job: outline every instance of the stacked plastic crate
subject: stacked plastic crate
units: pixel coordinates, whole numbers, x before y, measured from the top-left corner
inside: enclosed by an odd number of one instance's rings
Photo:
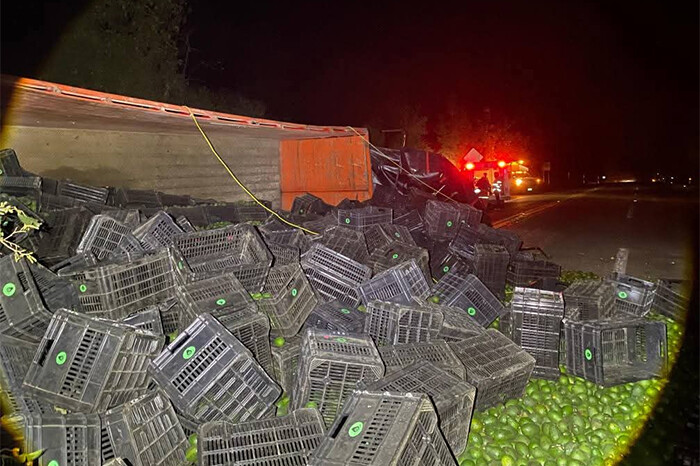
[[[351,464],[383,465],[406,464],[420,464],[440,466],[456,466],[457,464],[438,426],[438,416],[432,403],[425,394],[399,394],[387,392],[365,391],[355,391],[349,398],[336,422],[332,425],[309,461],[309,466],[339,466]]]
[[[367,316],[365,323],[364,333],[373,339],[377,346],[393,345],[407,343],[428,342],[436,338],[443,325],[444,316],[440,311],[427,306],[423,306],[416,302],[412,304],[400,304],[375,300],[369,302],[367,306]]]
[[[325,246],[355,261],[363,264],[367,264],[369,260],[369,254],[367,250],[365,235],[361,230],[355,230],[340,226],[334,226],[324,230],[323,235],[318,241]]]
[[[434,299],[440,304],[447,306],[456,307],[467,312],[467,314],[484,327],[488,327],[494,320],[505,313],[506,309],[496,296],[474,275],[452,270],[446,274],[433,286],[431,293]]]
[[[76,254],[89,253],[99,261],[121,256],[132,257],[136,257],[143,253],[143,249],[138,241],[131,232],[131,228],[106,215],[95,215],[92,218],[76,250]]]
[[[307,329],[302,345],[298,374],[293,392],[292,405],[293,409],[298,409],[310,404],[320,410],[326,425],[331,425],[341,410],[347,398],[360,383],[369,383],[384,376],[384,364],[372,340],[368,336],[336,334],[315,329]]]
[[[535,359],[524,350],[498,331],[494,329],[487,329],[483,334],[458,342],[450,343],[450,347],[466,368],[467,374],[467,381],[476,387],[477,393],[475,404],[475,410],[483,410],[503,402],[509,399],[521,397],[535,365]]]
[[[424,216],[424,227],[428,236],[434,239],[450,239],[455,237],[461,225],[465,224],[476,227],[481,221],[482,212],[479,210],[465,204],[451,203],[429,200],[426,204]]]
[[[420,361],[409,366],[368,385],[366,390],[375,391],[406,393],[424,393],[428,395],[435,406],[438,416],[440,428],[455,456],[459,456],[466,447],[476,390],[474,386],[426,361]]]
[[[503,300],[505,293],[506,275],[508,265],[510,258],[509,254],[505,247],[499,245],[489,244],[476,244],[474,247],[474,273],[487,288],[496,296]]]
[[[309,250],[301,258],[301,265],[309,281],[316,292],[318,298],[324,302],[338,300],[351,306],[358,305],[361,299],[356,288],[370,279],[372,273],[370,268],[336,252],[320,244],[313,244]]]
[[[602,386],[608,386],[648,379],[659,376],[665,371],[667,363],[667,348],[666,327],[664,322],[626,317],[583,322],[564,319],[566,350],[566,364],[567,372]]]
[[[388,224],[392,223],[393,214],[392,209],[372,206],[353,209],[339,208],[337,214],[337,224],[352,229],[362,231],[375,224]]]
[[[560,293],[530,288],[516,287],[513,294],[510,317],[511,321],[511,331],[510,338],[517,344],[535,358],[535,365],[532,373],[533,377],[556,380],[560,375],[559,366],[559,359],[561,328],[561,322],[564,316],[564,302]]]
[[[493,244],[503,246],[511,256],[515,256],[521,247],[522,242],[518,235],[505,229],[495,229],[482,224],[476,225],[463,225],[449,245],[452,251],[468,260],[472,260],[474,251],[473,247],[477,244]]]
[[[473,273],[473,266],[465,259],[449,250],[449,241],[440,241],[434,243],[429,251],[430,263],[430,268],[431,274],[434,279],[439,280],[446,274],[451,271],[459,271],[463,273]]]
[[[176,224],[172,217],[162,210],[133,230],[133,235],[140,243],[143,249],[147,251],[152,251],[172,246],[174,236],[183,233],[182,228]]]
[[[416,246],[415,242],[411,235],[410,230],[404,226],[396,224],[376,224],[370,226],[364,231],[367,247],[370,254],[379,248],[387,245],[395,241],[401,242],[409,245]]]
[[[149,372],[157,384],[168,396],[184,417],[199,423],[216,420],[227,420],[235,423],[269,416],[276,400],[281,396],[281,389],[268,375],[257,362],[250,351],[217,320],[209,314],[203,313],[150,363]]]
[[[294,215],[300,216],[325,215],[331,211],[331,207],[321,199],[309,193],[304,193],[304,194],[296,197],[293,202],[291,212]]]
[[[146,370],[151,360],[159,354],[163,344],[163,337],[126,325],[67,310],[59,310],[54,314],[25,377],[23,387],[27,393],[49,401],[62,408],[82,412],[100,412],[130,400],[144,393],[149,382]]]
[[[413,260],[416,262],[427,281],[431,279],[429,256],[428,250],[423,248],[400,241],[393,241],[375,249],[369,257],[369,264],[372,268],[374,273],[378,274],[395,266],[401,263]]]
[[[614,308],[615,290],[613,285],[607,282],[599,280],[579,280],[574,282],[563,291],[563,295],[565,306],[565,317],[577,320],[595,320],[608,318],[612,316],[614,312]]]
[[[561,266],[549,260],[543,253],[536,251],[519,251],[511,258],[508,266],[506,279],[507,283],[513,286],[538,287],[537,284],[547,280],[557,280],[561,274]]]
[[[420,214],[417,210],[413,210],[401,215],[395,215],[393,221],[394,225],[406,227],[410,232],[415,232],[422,231],[424,227],[423,219]]]
[[[41,231],[35,251],[37,258],[48,266],[52,266],[75,255],[79,243],[92,218],[92,213],[83,207],[76,207],[52,212],[45,215],[45,231]]]
[[[325,434],[325,426],[318,410],[309,408],[301,408],[285,416],[236,424],[225,422],[207,422],[198,429],[197,456],[198,466],[225,466],[229,465],[252,466],[272,464],[287,465],[301,465],[306,463],[311,454],[319,445]]]

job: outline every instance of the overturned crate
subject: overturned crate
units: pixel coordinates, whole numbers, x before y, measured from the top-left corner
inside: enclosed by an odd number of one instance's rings
[[[556,380],[560,376],[559,361],[561,322],[564,316],[564,303],[560,293],[536,289],[516,287],[514,291],[511,306],[511,339],[535,358],[535,366],[532,373],[534,377]]]
[[[451,203],[429,200],[426,204],[423,218],[426,232],[432,239],[450,239],[455,237],[461,225],[465,224],[472,227],[477,227],[481,220],[482,212],[479,210],[465,204]]]
[[[42,338],[51,319],[52,313],[46,309],[29,263],[25,258],[16,262],[12,254],[0,258],[0,285],[2,289],[0,296],[0,334],[34,343],[38,343]]]
[[[198,430],[197,457],[199,466],[256,465],[302,465],[306,463],[310,455],[318,446],[325,434],[325,426],[319,412],[311,408],[301,408],[285,416],[236,424],[225,422],[209,422],[200,426]]]
[[[296,382],[293,392],[292,405],[294,409],[298,409],[310,403],[317,407],[321,413],[326,425],[331,425],[341,410],[347,398],[360,383],[369,383],[384,376],[384,365],[374,344],[369,337],[357,335],[341,335],[308,328],[304,337]]]
[[[267,274],[272,263],[273,257],[260,236],[253,226],[246,224],[239,224],[216,229],[180,234],[173,237],[173,244],[182,254],[192,272],[192,279],[197,280],[229,272],[233,273],[250,293],[260,292],[264,285]]]
[[[172,401],[175,407],[187,417],[199,422],[218,420],[227,420],[235,423],[262,418],[271,414],[271,409],[281,394],[280,388],[267,374],[255,360],[251,352],[217,320],[209,314],[200,315],[169,345],[150,363],[149,372],[156,383],[162,388]]]
[[[424,361],[428,361],[437,367],[446,371],[454,375],[461,380],[466,380],[466,371],[464,366],[445,340],[437,339],[429,342],[413,343],[397,345],[391,345],[379,347],[378,350],[385,365],[387,375],[401,370],[417,362]]]
[[[474,226],[466,225],[461,226],[457,234],[450,244],[450,250],[468,260],[473,260],[474,246],[477,244],[493,244],[502,246],[508,251],[509,255],[514,257],[520,249],[522,242],[518,235],[505,229],[495,229],[483,224]]]
[[[411,235],[408,227],[402,225],[392,224],[376,224],[367,228],[364,233],[366,240],[367,248],[370,254],[377,249],[396,241],[404,243],[408,245],[416,246],[415,242]]]
[[[519,251],[512,257],[507,269],[506,282],[513,286],[532,287],[543,279],[557,279],[561,274],[561,266],[549,260],[543,253],[535,251]]]
[[[369,260],[369,255],[366,243],[365,234],[359,230],[354,230],[340,226],[334,226],[324,230],[323,234],[318,241],[325,246],[361,264],[368,264]]]
[[[100,265],[85,269],[81,267],[60,269],[59,275],[68,279],[78,289],[80,302],[84,311],[88,314],[118,320],[150,305],[157,304],[173,295],[177,272],[173,270],[173,264],[168,250],[162,250],[154,254],[145,256],[129,262],[118,262]]]
[[[412,259],[405,262],[400,263],[382,272],[375,276],[370,280],[360,285],[357,289],[363,303],[366,304],[374,300],[380,300],[407,304],[412,303],[416,300],[423,300],[428,297],[430,290],[430,286],[425,276],[415,260]]]
[[[289,398],[293,400],[293,390],[296,383],[303,339],[303,335],[299,334],[288,338],[278,337],[274,338],[271,343],[272,362],[274,378],[282,388]]]
[[[375,391],[405,393],[424,393],[428,395],[435,406],[438,415],[440,428],[455,456],[460,455],[466,447],[476,392],[475,387],[454,375],[443,370],[428,361],[420,361],[409,366],[368,385],[366,390]]]
[[[485,286],[498,298],[503,299],[505,295],[506,274],[510,256],[504,246],[489,244],[476,244],[474,248],[474,259],[473,263],[474,269],[474,273]]]
[[[320,244],[313,244],[309,250],[301,258],[301,265],[309,281],[316,292],[319,299],[325,302],[338,300],[351,306],[359,305],[360,297],[356,288],[370,279],[371,275],[371,269]]]
[[[458,342],[450,343],[450,347],[466,368],[467,374],[467,381],[476,387],[477,393],[474,409],[480,411],[514,398],[518,398],[522,396],[535,364],[535,359],[529,354],[497,330],[488,328],[483,334]]]
[[[337,213],[338,225],[344,226],[351,229],[362,231],[375,224],[388,224],[392,223],[393,213],[392,209],[380,207],[369,206],[361,208],[349,209],[339,208]]]
[[[143,252],[141,245],[131,232],[131,228],[112,218],[106,215],[95,215],[91,220],[76,249],[76,254],[87,253],[92,254],[98,261],[123,256],[127,257],[137,256]]]
[[[457,464],[438,426],[438,418],[432,403],[425,394],[402,394],[362,390],[353,392],[344,407],[342,413],[331,427],[319,446],[314,452],[308,464],[312,466],[338,466],[352,464],[375,465],[417,465],[456,466]]]
[[[367,315],[365,323],[364,333],[371,337],[377,346],[394,345],[408,343],[428,342],[437,338],[443,324],[444,316],[440,311],[428,306],[423,306],[415,302],[411,304],[402,304],[375,300],[369,302],[367,306]]]
[[[442,305],[456,307],[467,312],[467,314],[484,327],[488,327],[496,318],[505,314],[506,310],[504,306],[492,292],[474,275],[455,270],[451,270],[440,279],[433,287],[431,292],[434,299]]]
[[[408,244],[400,241],[393,241],[374,250],[369,259],[369,264],[372,268],[374,273],[378,274],[395,266],[401,263],[414,260],[417,264],[428,282],[431,278],[428,250],[417,246]]]
[[[318,304],[309,315],[305,323],[305,328],[317,328],[326,331],[347,334],[358,334],[363,332],[367,314],[351,306],[348,306],[338,301],[331,301],[327,303]]]
[[[614,274],[611,279],[611,283],[614,285],[616,293],[615,298],[615,314],[623,314],[635,317],[642,317],[649,313],[653,304],[655,292],[655,284],[635,277],[619,274]]]
[[[615,288],[611,283],[599,280],[579,280],[574,282],[562,292],[565,305],[565,317],[577,320],[595,320],[608,318],[612,316],[614,312]]]
[[[267,315],[270,320],[271,331],[276,335],[287,336],[295,335],[300,330],[309,314],[317,304],[317,299],[301,267],[297,263],[284,266],[274,267],[270,270],[262,296],[257,302],[259,309]]]
[[[130,400],[144,393],[150,382],[146,371],[149,363],[160,351],[163,343],[163,337],[122,324],[67,310],[60,310],[55,313],[25,377],[23,386],[27,393],[47,400],[64,409],[86,412],[100,412]]]
[[[172,217],[163,211],[161,211],[133,230],[133,235],[139,242],[144,250],[151,251],[171,247],[173,244],[173,236],[183,233],[182,228],[174,221]]]
[[[121,458],[134,466],[167,465],[183,465],[186,461],[185,456],[189,443],[170,401],[161,390],[155,390],[107,411],[102,417],[102,427],[108,438],[103,439],[102,454],[103,461],[116,457]]]
[[[75,466],[93,466],[101,463],[100,452],[100,420],[98,414],[72,414],[62,415],[57,413],[53,414],[26,414],[13,416],[2,423],[17,437],[22,452],[29,452],[42,451],[39,464],[50,466],[70,465]]]
[[[675,320],[683,320],[684,312],[689,309],[690,299],[691,283],[685,280],[659,279],[656,284],[656,290],[652,307],[656,311],[666,316]]]
[[[666,327],[664,322],[624,317],[620,319],[611,319],[599,321],[580,322],[564,319],[566,350],[566,366],[568,372],[602,386],[609,386],[653,378],[663,374],[667,364],[667,346]]]

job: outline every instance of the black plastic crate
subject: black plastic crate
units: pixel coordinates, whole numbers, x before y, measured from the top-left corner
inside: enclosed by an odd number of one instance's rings
[[[182,231],[188,233],[196,231],[194,227],[190,221],[183,215],[180,215],[174,218],[177,225],[181,228]]]
[[[0,375],[3,375],[9,387],[0,385],[0,390],[8,389],[15,390],[20,389],[24,378],[38,348],[38,344],[31,343],[26,341],[4,336],[0,336]]]
[[[559,362],[561,323],[564,316],[564,303],[561,293],[529,288],[515,287],[511,307],[511,339],[535,358],[535,366],[532,373],[533,377],[556,380],[560,377]]]
[[[663,315],[676,320],[683,320],[685,311],[689,309],[690,299],[690,294],[692,286],[690,281],[686,280],[659,279],[656,284],[656,289],[652,308]]]
[[[267,374],[255,360],[251,352],[217,320],[205,313],[200,315],[158,356],[150,364],[149,371],[156,383],[165,391],[175,406],[186,416],[199,422],[226,420],[234,423],[257,419],[271,414],[270,409],[281,394],[280,388]]]
[[[250,295],[233,273],[229,273],[202,280],[177,286],[175,290],[180,308],[180,319],[178,329],[187,328],[197,315],[207,312],[218,318],[222,314],[236,312],[248,308],[256,308]]]
[[[566,350],[566,362],[567,372],[602,386],[609,386],[653,378],[663,375],[667,365],[667,345],[666,326],[664,322],[625,318],[582,322],[564,319]]]
[[[95,215],[91,220],[76,250],[76,254],[85,253],[90,253],[99,261],[120,256],[130,257],[131,255],[143,253],[143,249],[138,241],[131,232],[131,228],[106,215]]]
[[[465,204],[455,203],[447,203],[433,200],[429,200],[426,204],[423,218],[424,228],[427,234],[434,239],[449,239],[455,237],[462,224],[476,228],[481,221],[482,211]]]
[[[344,226],[351,229],[359,230],[363,230],[374,224],[392,224],[393,213],[392,209],[372,206],[366,206],[366,207],[347,209],[339,207],[337,214],[338,225]]]
[[[100,265],[87,269],[74,270],[70,268],[59,270],[59,276],[69,279],[78,290],[82,309],[89,314],[118,320],[150,305],[157,304],[174,295],[174,288],[177,275],[167,249],[124,263],[113,263]]]
[[[276,335],[289,336],[296,334],[300,330],[309,314],[316,305],[318,301],[301,267],[297,264],[293,264],[271,268],[263,291],[262,298],[257,301],[258,308],[267,315],[270,320],[271,331]]]
[[[172,246],[174,236],[183,232],[179,225],[176,224],[172,217],[163,211],[161,211],[133,230],[133,235],[139,242],[144,250],[148,251],[152,251]]]
[[[298,247],[285,245],[266,241],[266,245],[274,257],[273,266],[280,266],[294,264],[298,264],[300,259],[300,250]]]
[[[336,300],[325,303],[318,304],[309,315],[305,323],[305,328],[316,328],[326,331],[347,334],[361,334],[364,330],[365,322],[367,314],[358,310],[354,307],[346,305]]]
[[[63,465],[80,466],[93,466],[101,463],[100,439],[100,420],[98,414],[73,414],[63,415],[57,414],[26,414],[10,417],[7,421],[8,429],[19,433],[20,449],[24,452],[44,451],[36,464],[47,466],[59,466]]]
[[[303,339],[303,333],[288,338],[278,337],[274,338],[271,345],[272,361],[274,378],[280,385],[289,398],[293,400],[293,390],[296,383],[296,379],[298,372],[299,361],[301,354],[301,346]]]
[[[412,210],[407,213],[402,215],[397,215],[392,222],[396,225],[404,226],[411,232],[420,231],[424,229],[424,224],[423,219],[420,214],[417,210]]]
[[[68,197],[80,202],[93,203],[102,205],[106,204],[107,199],[109,192],[107,188],[101,188],[80,184],[67,180],[62,180],[57,182],[55,195]]]
[[[38,236],[37,244],[34,252],[37,258],[43,263],[49,266],[53,265],[75,255],[76,249],[92,217],[92,213],[82,207],[78,207],[50,212],[44,215],[44,224]]]
[[[394,345],[407,343],[428,342],[436,338],[443,325],[444,317],[441,312],[427,306],[422,306],[417,303],[409,304],[401,304],[374,300],[367,303],[367,316],[365,322],[365,333],[371,337],[377,346]]]
[[[335,423],[330,427],[327,434],[308,462],[309,466],[339,466],[351,464],[374,465],[413,465],[458,466],[438,426],[438,416],[430,399],[425,394],[403,394],[362,390],[352,393]]]
[[[451,250],[468,260],[473,257],[473,247],[477,244],[495,244],[505,247],[508,252],[511,256],[515,256],[523,243],[517,234],[504,229],[495,229],[482,224],[477,226],[463,225],[455,236],[450,245]]]
[[[165,211],[172,216],[176,218],[182,216],[190,223],[196,227],[203,227],[208,225],[211,223],[203,206],[175,206],[171,207],[166,207]],[[156,213],[162,209],[156,209],[151,215]]]
[[[359,263],[320,244],[314,243],[309,250],[301,256],[301,265],[309,281],[316,292],[319,299],[326,302],[336,299],[351,306],[359,305],[360,297],[356,288],[370,279],[372,270],[367,266]]]
[[[325,215],[331,212],[332,206],[328,205],[321,199],[309,193],[304,193],[294,199],[292,204],[291,213],[298,216],[321,215]]]
[[[179,330],[182,309],[176,297],[171,297],[158,304],[157,307],[160,313],[164,334],[168,335]]]
[[[483,283],[474,274],[465,274],[459,271],[451,270],[440,279],[433,287],[431,294],[440,304],[460,308],[484,327],[488,327],[495,319],[504,314],[506,310],[503,305]]]
[[[34,263],[29,266],[42,300],[47,310],[52,313],[60,309],[65,309],[82,310],[79,297],[79,292],[67,279],[60,277],[53,272],[38,263]]]
[[[57,195],[45,192],[42,192],[39,200],[39,211],[42,213],[78,207],[84,204],[71,197]]]
[[[158,196],[161,206],[187,206],[194,205],[194,201],[192,199],[189,195],[179,195],[167,193],[157,192]]]
[[[238,201],[233,204],[237,212],[238,222],[264,222],[270,215],[269,211],[264,208],[254,201]],[[267,207],[267,209],[271,209],[271,202],[266,200],[260,200],[261,203]]]
[[[2,149],[0,152],[0,176],[25,176],[27,173],[21,166],[15,151],[12,149]]]
[[[461,379],[427,361],[419,361],[366,386],[368,391],[407,393],[423,393],[429,396],[435,407],[438,415],[440,429],[455,456],[459,455],[465,450],[470,427],[476,391],[475,387]]]
[[[237,424],[222,422],[212,422],[203,424],[198,431],[197,453],[199,466],[261,465],[296,466],[305,464],[324,436],[325,428],[322,418],[317,410],[309,408],[297,410],[285,416]]]
[[[623,314],[635,317],[642,317],[649,313],[653,304],[656,284],[630,276],[619,274],[614,274],[611,279],[611,283],[615,286],[615,314]]]
[[[26,392],[49,401],[62,408],[84,412],[100,412],[125,402],[141,394],[146,390],[149,380],[146,371],[149,361],[158,354],[162,347],[163,337],[112,321],[95,318],[69,310],[60,310],[55,313],[25,377],[23,387]]]
[[[20,197],[30,197],[37,200],[39,199],[41,191],[41,177],[17,176],[0,176],[0,192],[11,196]]]
[[[597,320],[611,317],[614,313],[615,287],[610,283],[599,280],[580,280],[574,282],[562,292],[565,304],[565,317],[577,320]]]
[[[271,351],[269,339],[270,337],[270,323],[268,317],[264,314],[256,310],[254,306],[237,311],[229,310],[213,314],[231,334],[235,336],[251,353],[260,366],[266,371],[268,375],[273,376],[273,369]]]
[[[412,260],[416,262],[427,281],[431,281],[431,276],[428,250],[417,246],[408,244],[400,241],[393,241],[374,250],[369,259],[368,265],[372,267],[374,274],[378,274],[399,264]]]
[[[156,390],[117,407],[109,410],[102,416],[102,428],[106,431],[110,445],[108,447],[115,456],[127,461],[134,466],[167,465],[181,465],[186,463],[185,454],[190,445],[177,417],[170,401],[162,391]]]
[[[370,301],[377,300],[408,304],[413,303],[416,299],[423,300],[430,294],[430,286],[419,266],[413,258],[406,262],[400,263],[393,267],[377,275],[365,283],[360,285],[357,290],[364,304],[368,304]]]
[[[164,334],[161,314],[158,306],[151,306],[147,308],[122,319],[121,322],[140,329],[145,330],[158,335],[162,335]]]
[[[240,224],[216,229],[180,234],[173,237],[173,243],[186,260],[193,273],[193,279],[201,279],[227,272],[233,272],[249,292],[254,293],[261,291],[273,258],[259,234],[253,226],[246,224]]]
[[[487,288],[498,298],[503,299],[505,295],[506,274],[510,256],[504,246],[489,244],[477,244],[474,246],[475,252],[473,264],[474,268],[474,273]]]
[[[519,251],[512,257],[508,266],[506,280],[508,284],[515,286],[535,287],[540,280],[548,278],[557,279],[561,274],[561,266],[549,260],[544,254],[533,251]]]
[[[415,242],[409,230],[406,226],[393,224],[375,224],[367,228],[364,233],[367,249],[370,254],[375,250],[379,248],[387,245],[395,241],[405,243],[409,245],[416,246]]]
[[[443,314],[443,323],[442,327],[438,333],[438,338],[451,342],[460,341],[482,333],[484,329],[481,325],[464,310],[457,307],[447,306],[426,302],[421,305],[434,310]]]
[[[122,188],[116,188],[113,195],[114,201],[114,205],[122,207],[153,207],[157,208],[162,207],[157,191],[152,190],[142,190]]]
[[[132,229],[138,227],[141,222],[141,215],[139,210],[135,209],[126,209],[107,207],[102,207],[99,212],[100,214],[114,219],[126,226]],[[87,210],[91,210],[89,204]]]
[[[367,264],[369,260],[369,254],[367,249],[365,236],[362,231],[351,229],[339,226],[335,226],[326,229],[321,237],[318,241],[325,246],[355,261],[363,264]]]
[[[305,228],[317,233],[321,233],[327,228],[339,225],[338,224],[337,219],[337,213],[334,209],[330,214],[305,221],[302,224]]]
[[[307,329],[302,344],[297,379],[293,392],[292,405],[293,409],[298,409],[310,403],[314,403],[321,413],[326,425],[331,425],[341,410],[346,399],[359,384],[375,381],[384,375],[384,365],[375,345],[368,336],[336,334],[315,329]]]
[[[450,347],[466,368],[467,374],[467,381],[476,387],[477,393],[474,410],[481,411],[510,399],[521,397],[529,380],[535,364],[535,359],[529,354],[497,330],[488,328],[483,334],[458,342],[450,343]]]
[[[466,380],[466,371],[463,365],[454,353],[447,342],[441,339],[434,339],[429,342],[425,342],[383,346],[378,348],[381,357],[385,364],[387,374],[393,373],[420,361],[429,361],[437,367],[450,373],[462,380]]]
[[[0,295],[0,335],[4,335],[25,340],[30,342],[37,343],[41,340],[51,319],[51,312],[46,309],[31,270],[29,262],[25,259],[15,260],[12,254],[0,258],[0,287],[2,287]]]

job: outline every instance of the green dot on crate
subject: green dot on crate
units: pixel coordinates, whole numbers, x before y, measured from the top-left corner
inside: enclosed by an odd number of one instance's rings
[[[350,312],[350,310],[346,308],[342,308],[341,310],[340,308],[340,312],[344,314],[349,314]]]
[[[295,288],[294,287],[291,291],[291,295],[294,297],[296,297],[298,293],[298,290]]]
[[[2,291],[5,296],[10,297],[14,295],[16,291],[16,285],[11,282],[7,282],[3,287]]]
[[[446,224],[448,226],[446,227],[451,227],[453,226],[453,222],[450,220],[448,220]]]
[[[276,337],[273,341],[274,345],[278,347],[282,347],[285,343],[285,341],[284,337]]]
[[[222,298],[221,298],[216,301],[216,303],[217,305],[222,306],[226,304],[226,300]]]
[[[87,291],[87,286],[85,284],[81,284],[79,287],[79,291],[84,293],[85,292]]]
[[[66,362],[67,358],[67,355],[65,351],[62,351],[58,353],[55,358],[55,361],[57,365],[62,365]]]
[[[183,351],[182,355],[183,359],[187,360],[189,359],[195,354],[196,350],[195,346],[189,346]]]
[[[448,266],[444,266],[442,270],[443,270],[443,272],[447,273],[449,271],[450,267]]]
[[[354,423],[350,426],[350,427],[348,431],[348,435],[353,438],[360,434],[362,431],[364,426],[363,422],[359,421]]]
[[[592,359],[592,352],[589,348],[585,349],[584,355],[587,361]]]
[[[345,218],[345,223],[348,224],[350,223],[350,218]]]
[[[621,291],[618,293],[618,297],[622,299],[626,299],[628,296],[627,292]]]
[[[59,466],[59,462],[56,460],[52,460],[47,463],[47,466]]]
[[[393,259],[396,259],[400,256],[396,253],[394,253],[392,256]]]
[[[397,232],[394,233],[397,238],[399,238],[402,236]]]
[[[476,313],[476,309],[474,307],[470,307],[467,309],[467,313],[471,316],[474,316]]]

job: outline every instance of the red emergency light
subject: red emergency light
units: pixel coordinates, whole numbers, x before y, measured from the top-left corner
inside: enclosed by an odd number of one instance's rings
[[[469,170],[473,170],[475,167],[474,163],[470,162],[467,162],[465,166],[466,169]]]

